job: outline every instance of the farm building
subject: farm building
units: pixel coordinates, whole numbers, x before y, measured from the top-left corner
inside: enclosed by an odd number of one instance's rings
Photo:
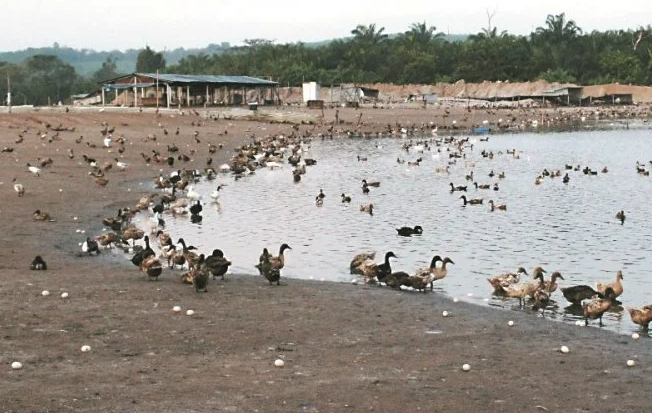
[[[132,106],[136,107],[145,106],[168,107],[175,106],[208,106],[254,104],[273,104],[278,102],[278,83],[269,80],[245,76],[159,74],[145,73],[134,73],[101,82],[102,91],[101,96],[103,105],[111,98],[111,104],[122,106]]]

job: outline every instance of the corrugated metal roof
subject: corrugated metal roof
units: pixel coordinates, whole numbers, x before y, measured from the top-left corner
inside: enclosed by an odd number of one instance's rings
[[[267,80],[248,76],[236,76],[214,75],[195,75],[173,74],[158,74],[159,82],[170,83],[212,83],[233,84],[242,85],[265,86],[274,86],[279,83]],[[153,79],[157,79],[157,74],[153,73],[136,73],[136,75],[148,77]]]

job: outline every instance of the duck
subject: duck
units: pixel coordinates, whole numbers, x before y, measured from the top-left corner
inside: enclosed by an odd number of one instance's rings
[[[185,261],[188,265],[188,268],[191,269],[195,268],[199,260],[199,255],[193,252],[192,250],[197,249],[193,246],[188,247],[184,239],[180,237],[176,244],[181,244],[183,248],[181,252]],[[175,265],[179,265],[176,262]]]
[[[647,305],[639,309],[630,308],[628,310],[631,319],[634,323],[639,325],[645,330],[647,330],[650,322],[652,321],[652,305]]]
[[[491,185],[489,184],[479,184],[476,182],[474,182],[474,185],[476,189],[490,189],[491,187]]]
[[[210,274],[210,270],[205,266],[205,255],[200,253],[198,260],[197,267],[190,271],[189,272],[192,278],[192,284],[196,292],[208,292],[207,287],[208,282]]]
[[[82,252],[87,253],[91,256],[94,251],[96,254],[100,254],[99,246],[97,242],[89,237],[88,236],[86,240],[82,245]]]
[[[363,212],[368,213],[371,215],[373,215],[373,204],[369,204],[367,205],[361,205],[360,207],[360,211]]]
[[[38,255],[31,261],[30,266],[30,270],[38,270],[43,271],[47,270],[47,265],[46,263],[40,255]]]
[[[437,269],[436,263],[439,261],[443,261],[440,255],[435,255],[431,260],[430,266],[428,267],[418,269],[415,274],[417,276],[423,278],[430,274],[434,273]]]
[[[582,306],[586,327],[589,319],[599,319],[599,325],[603,326],[602,319],[603,314],[611,308],[613,304],[613,300],[616,298],[615,291],[611,287],[607,287],[604,291],[604,298],[594,297],[590,302],[585,302]]]
[[[431,264],[431,271],[434,275],[433,279],[429,283],[431,292],[434,288],[434,281],[440,280],[445,278],[448,273],[447,264],[456,264],[448,257],[444,257],[443,259],[437,255],[432,258]],[[436,261],[440,261],[442,263],[440,267],[436,267]]]
[[[362,182],[363,186],[375,187],[379,187],[380,186],[380,182],[378,181],[368,181],[365,179],[363,179]]]
[[[591,287],[587,285],[577,285],[560,289],[565,299],[574,305],[579,305],[583,301],[597,296],[604,299],[604,295],[595,290]]]
[[[556,271],[551,274],[551,279],[547,281],[544,281],[544,287],[546,291],[550,294],[551,294],[556,291],[558,287],[557,280],[559,279],[564,280],[564,278],[561,274],[560,272]]]
[[[210,195],[211,199],[213,199],[213,202],[219,202],[220,195],[220,191],[223,187],[223,185],[218,185],[215,191],[213,191]]]
[[[404,273],[394,273],[389,275],[399,279],[401,286],[406,286],[418,291],[427,292],[428,287],[432,282],[435,276],[434,273],[429,273],[424,276],[420,276],[417,274],[412,276],[404,277],[403,274],[408,275]]]
[[[264,248],[260,258],[259,262],[256,266],[259,270],[260,274],[264,276],[272,286],[275,281],[280,286],[280,269],[274,267],[274,266],[270,260],[271,257],[267,249],[268,248]]]
[[[463,191],[466,192],[467,190],[467,186],[455,186],[452,182],[449,184],[451,188],[451,192],[459,191]]]
[[[504,179],[506,176],[505,172],[502,172],[498,174],[498,178],[500,179]]]
[[[520,280],[520,275],[523,274],[527,275],[527,271],[523,267],[519,267],[515,272],[510,272],[504,273],[492,278],[487,279],[490,284],[494,289],[494,294],[504,294],[504,290],[500,287],[507,286],[517,284]]]
[[[494,191],[499,191],[500,187],[499,189],[499,185],[498,183],[494,183],[493,188]]]
[[[505,286],[501,285],[504,295],[511,298],[519,298],[519,306],[522,307],[524,299],[529,296],[531,297],[534,293],[539,287],[543,279],[543,275],[546,271],[541,267],[536,267],[532,272],[535,279],[538,279],[538,281],[531,281],[524,283],[520,284],[516,284]]]
[[[222,250],[218,249],[214,249],[211,255],[205,258],[204,262],[204,266],[208,269],[213,276],[213,279],[220,276],[224,281],[224,276],[228,270],[229,267],[232,263],[225,258]]]
[[[115,243],[121,240],[118,234],[112,231],[111,232],[107,232],[102,234],[98,237],[98,243],[103,246],[109,248]]]
[[[612,283],[597,283],[596,290],[606,296],[606,289],[611,288],[614,294],[614,298],[619,297],[623,292],[623,287],[622,283],[623,277],[622,271],[618,270],[616,273],[616,280]]]
[[[350,203],[351,201],[351,197],[346,195],[343,192],[341,195],[341,202],[344,203]]]
[[[402,285],[411,286],[411,282],[407,280],[412,276],[405,272],[392,272],[383,279],[385,283],[388,287],[400,290]]]
[[[624,210],[622,210],[616,213],[616,218],[622,222],[620,223],[624,223],[626,217],[625,216]]]
[[[162,230],[158,230],[155,234],[158,240],[161,247],[171,244],[171,237],[169,233],[165,232]]]
[[[162,272],[162,265],[159,259],[155,255],[151,255],[143,259],[139,266],[141,272],[147,274],[149,281],[157,281]]]
[[[532,295],[534,302],[532,309],[534,311],[542,310],[542,315],[545,316],[545,309],[548,304],[550,300],[550,292],[547,290],[544,279],[540,277],[540,282],[538,287]]]
[[[118,158],[114,158],[115,162],[116,162],[116,166],[122,171],[123,171],[129,166],[128,164],[124,162],[119,160]]]
[[[423,229],[421,226],[417,225],[412,228],[410,227],[406,227],[396,228],[398,235],[403,236],[420,235],[423,233]]]
[[[477,198],[467,199],[465,195],[463,195],[459,198],[463,200],[463,206],[470,205],[479,205],[483,203],[483,199],[481,198]]]
[[[284,267],[285,258],[283,253],[288,249],[292,249],[288,244],[284,243],[279,247],[279,256],[271,256],[268,252],[266,260],[270,263],[271,269],[280,270]],[[259,265],[263,262],[264,256],[266,254],[262,253],[259,260]],[[262,270],[257,264],[256,268],[258,268],[262,275]]]
[[[190,206],[189,210],[191,214],[192,215],[196,215],[200,214],[203,209],[202,205],[200,200],[197,200],[196,203]]]
[[[564,184],[568,184],[570,180],[568,173],[566,173],[563,178],[562,181]]]
[[[392,272],[391,269],[390,258],[397,258],[393,251],[390,251],[385,254],[385,258],[383,263],[370,265],[363,268],[363,274],[365,278],[369,281],[375,278],[380,282],[388,275]]]
[[[30,172],[38,177],[40,176],[41,170],[41,169],[28,163],[27,162],[27,166],[29,171]]]
[[[350,263],[350,273],[353,274],[364,275],[363,268],[365,266],[373,264],[373,260],[375,259],[376,252],[375,251],[371,252],[366,252],[358,254],[354,256]]]
[[[12,182],[14,182],[13,188],[14,190],[18,195],[18,197],[23,197],[25,193],[25,188],[23,184],[19,183],[16,182],[16,178],[14,178]]]
[[[318,196],[316,196],[315,201],[316,206],[321,207],[319,206],[323,206],[324,202],[323,198],[321,198]]]
[[[145,244],[145,248],[135,253],[131,260],[134,265],[140,267],[145,259],[150,257],[155,256],[155,252],[151,249],[148,236],[145,236],[144,239]]]
[[[319,194],[317,196],[318,198],[323,200],[324,199],[326,195],[324,194],[323,189],[320,189]]]
[[[492,212],[496,211],[494,210],[499,210],[506,211],[507,209],[507,205],[505,204],[501,204],[495,205],[493,200],[489,200],[490,210]]]
[[[196,201],[200,199],[201,197],[201,195],[197,192],[195,191],[193,186],[188,186],[188,189],[186,195],[187,198],[193,201]]]
[[[363,194],[368,195],[370,192],[369,186],[367,184],[363,184],[362,189]]]
[[[52,222],[56,221],[50,216],[50,214],[37,209],[33,214],[33,219],[37,221],[47,221]]]
[[[132,246],[134,246],[136,240],[140,240],[141,239],[145,236],[145,232],[142,230],[138,229],[134,227],[127,227],[123,232],[122,237],[122,241],[126,243],[129,241],[127,240],[132,240]]]
[[[109,181],[107,178],[95,176],[93,179],[96,184],[101,187],[105,187],[108,183]]]

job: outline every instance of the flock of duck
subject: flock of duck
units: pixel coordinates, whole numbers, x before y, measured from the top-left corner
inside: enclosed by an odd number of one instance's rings
[[[154,185],[160,192],[143,196],[135,207],[120,208],[117,215],[102,219],[103,225],[111,230],[95,237],[87,237],[82,246],[82,253],[90,255],[101,253],[102,248],[120,247],[132,255],[130,260],[150,280],[158,280],[166,266],[170,271],[179,268],[186,270],[179,277],[182,282],[193,285],[197,292],[206,292],[210,277],[223,279],[232,263],[219,248],[209,253],[201,253],[181,237],[174,244],[171,235],[165,231],[165,213],[175,216],[189,216],[193,223],[202,222],[202,196],[192,186],[201,179],[213,180],[221,173],[232,173],[236,180],[261,168],[276,168],[286,161],[294,167],[292,174],[294,182],[300,182],[308,166],[314,166],[318,161],[303,157],[302,144],[307,137],[279,136],[254,140],[238,149],[230,163],[213,169],[211,157],[203,170],[180,168],[168,175],[162,174],[154,180]],[[451,258],[434,255],[428,268],[419,268],[412,273],[392,271],[391,260],[397,256],[389,250],[381,263],[375,263],[375,252],[356,254],[349,264],[351,274],[361,275],[365,282],[387,286],[391,288],[421,291],[433,290],[433,283],[448,276],[447,264],[455,264]],[[554,292],[558,289],[557,280],[565,278],[556,270],[547,281],[544,268],[536,267],[532,270],[533,281],[522,281],[520,276],[528,272],[522,267],[515,272],[510,272],[488,279],[495,295],[518,299],[521,307],[527,298],[532,301],[532,309],[544,313]],[[599,319],[602,326],[602,315],[612,308],[622,304],[616,299],[623,293],[622,272],[618,270],[615,282],[599,284],[594,288],[587,285],[579,285],[560,289],[564,297],[572,304],[581,308],[586,325],[589,319]],[[447,168],[437,168],[436,173],[449,174],[451,165],[462,159],[469,168],[475,164],[466,160],[465,149],[474,147],[468,138],[435,137],[414,142],[410,140],[402,146],[409,154],[411,148],[421,152],[434,150],[449,156]],[[278,250],[278,255],[272,255],[266,247],[254,266],[269,283],[280,285],[281,272],[285,264],[285,252],[292,248],[284,242]],[[116,158],[112,163],[100,165],[96,160],[84,155],[84,160],[91,168],[90,174],[98,185],[103,186],[109,181],[104,175],[113,165],[122,171],[130,166]],[[166,156],[154,150],[152,155],[141,154],[146,163],[165,163],[171,167],[178,161],[186,162],[190,157],[175,154],[179,149],[168,144]],[[632,321],[646,328],[652,319],[652,304],[638,309],[629,309]],[[450,193],[459,193],[464,206],[484,205],[484,198],[466,197],[468,185],[456,185],[450,182]],[[113,139],[106,125],[102,132],[105,147],[118,146],[118,152],[124,151],[124,138]],[[499,183],[478,183],[472,171],[465,177],[478,190],[500,191]],[[421,235],[424,228],[417,226],[396,228],[398,236]],[[545,170],[535,178],[535,184],[540,185],[546,177],[561,177],[561,170]],[[363,195],[369,195],[381,182],[363,179],[361,187]],[[137,213],[147,213],[146,229],[140,229],[131,220]],[[29,266],[34,270],[47,270],[47,265],[39,255]],[[591,168],[566,165],[565,169],[580,171],[587,175],[597,175]],[[221,191],[225,185],[221,184],[209,196],[213,203],[219,204]],[[488,202],[491,211],[507,211],[507,205],[495,203],[491,198]],[[34,213],[34,220],[51,221],[50,215],[37,209]],[[316,206],[323,206],[326,195],[321,188],[315,198]],[[373,203],[360,205],[360,211],[373,215]],[[25,188],[14,179],[14,190],[22,197],[25,192]],[[27,163],[28,171],[38,177],[42,169]],[[482,156],[491,159],[503,152],[482,151]],[[489,178],[505,179],[505,173],[490,171]],[[342,192],[341,202],[350,204],[352,197]],[[411,167],[420,167],[421,157],[407,163]],[[648,173],[642,164],[636,164],[637,173],[644,174]],[[521,155],[516,149],[506,152],[516,159]],[[623,210],[615,215],[623,223],[626,217]],[[209,144],[209,153],[213,154],[218,147]],[[357,156],[358,163],[367,161],[367,157]],[[566,185],[570,179],[567,172],[562,179]],[[39,160],[41,168],[46,167],[48,161]],[[152,247],[155,241],[159,248],[158,254]],[[199,143],[199,133],[195,132],[194,138]],[[143,247],[135,243],[139,240],[143,240]],[[69,158],[75,157],[71,148]],[[605,166],[601,173],[609,173]],[[406,163],[399,157],[397,163]],[[150,135],[147,139],[156,140]]]

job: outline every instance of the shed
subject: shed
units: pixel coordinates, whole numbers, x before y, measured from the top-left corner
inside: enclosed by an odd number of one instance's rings
[[[247,104],[249,95],[255,102],[279,102],[278,83],[270,80],[246,76],[205,75],[166,74],[146,73],[134,73],[113,79],[102,81],[102,104],[106,102],[105,92],[113,90],[115,94],[114,104],[132,106],[168,106],[174,105],[183,106],[201,106]]]

